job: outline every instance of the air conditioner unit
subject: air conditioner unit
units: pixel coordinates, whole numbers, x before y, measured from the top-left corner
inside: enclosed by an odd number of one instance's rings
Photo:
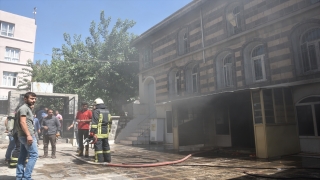
[[[164,134],[165,128],[164,130],[165,126],[164,119],[151,119],[150,122],[150,141],[153,142],[164,142]]]

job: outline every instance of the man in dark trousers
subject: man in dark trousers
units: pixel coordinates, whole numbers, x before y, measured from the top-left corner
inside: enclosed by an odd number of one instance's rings
[[[97,98],[94,102],[94,107],[92,121],[91,127],[90,136],[96,136],[98,139],[96,143],[94,144],[95,152],[95,162],[111,162],[110,147],[108,141],[108,137],[111,124],[111,116],[109,112],[109,111],[104,104],[103,100],[99,98]]]
[[[41,128],[43,128],[43,136],[44,152],[44,156],[41,158],[47,158],[48,156],[48,148],[49,140],[51,145],[52,151],[51,158],[54,159],[57,157],[55,156],[56,150],[56,138],[59,136],[60,124],[59,120],[54,116],[53,115],[53,110],[51,109],[49,109],[47,113],[48,113],[47,117],[44,118],[42,122]]]
[[[14,142],[15,146],[13,150],[12,151],[10,160],[9,165],[9,167],[16,167],[20,153],[20,141],[18,135],[19,121],[19,119],[16,112],[13,118],[15,118],[14,122],[14,126],[11,132],[14,139]],[[17,112],[19,108],[19,107],[23,105],[19,105],[18,105],[14,111]]]
[[[79,148],[79,156],[83,156],[84,145],[83,144],[84,139],[88,138],[89,134],[89,130],[90,124],[92,117],[92,111],[88,110],[88,103],[84,102],[83,101],[81,110],[77,112],[76,120],[78,123],[78,130]],[[89,155],[89,145],[86,145],[85,148],[85,157],[88,157]]]
[[[36,113],[36,116],[40,124],[42,123],[42,118],[43,120],[42,114],[45,113],[46,113],[45,108],[45,106],[41,105],[39,109]],[[41,129],[39,134],[38,132],[38,138],[40,139],[42,135],[41,131]]]

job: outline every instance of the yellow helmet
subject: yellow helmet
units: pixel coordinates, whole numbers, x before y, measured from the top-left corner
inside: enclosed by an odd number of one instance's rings
[[[96,100],[95,98],[94,105],[100,104],[104,104],[103,100],[101,98],[97,98]]]

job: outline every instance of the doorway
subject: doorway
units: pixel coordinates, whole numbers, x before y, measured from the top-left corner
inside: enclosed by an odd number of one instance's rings
[[[303,99],[296,104],[296,108],[298,125],[299,133],[300,145],[301,151],[306,152],[320,153],[320,96],[312,96]]]
[[[173,128],[172,124],[173,126],[172,122],[173,124],[172,115],[172,111],[166,111],[166,115],[165,128],[166,126],[165,131],[166,131],[165,134],[166,132],[165,137],[165,142],[168,143],[173,143]]]
[[[230,117],[231,135],[232,143],[232,147],[245,148],[255,148],[254,130],[253,123],[252,110],[250,92],[240,92],[242,93],[237,93],[233,95],[230,99],[229,104],[230,104],[229,109]]]

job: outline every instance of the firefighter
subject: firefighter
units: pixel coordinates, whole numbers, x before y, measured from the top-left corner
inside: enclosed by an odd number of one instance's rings
[[[104,104],[103,100],[99,98],[97,98],[94,102],[94,108],[92,118],[92,122],[91,126],[90,135],[91,137],[95,136],[97,137],[97,141],[94,145],[95,151],[95,162],[111,162],[110,147],[108,141],[108,137],[110,129],[111,121],[111,116],[109,112],[109,111]]]

